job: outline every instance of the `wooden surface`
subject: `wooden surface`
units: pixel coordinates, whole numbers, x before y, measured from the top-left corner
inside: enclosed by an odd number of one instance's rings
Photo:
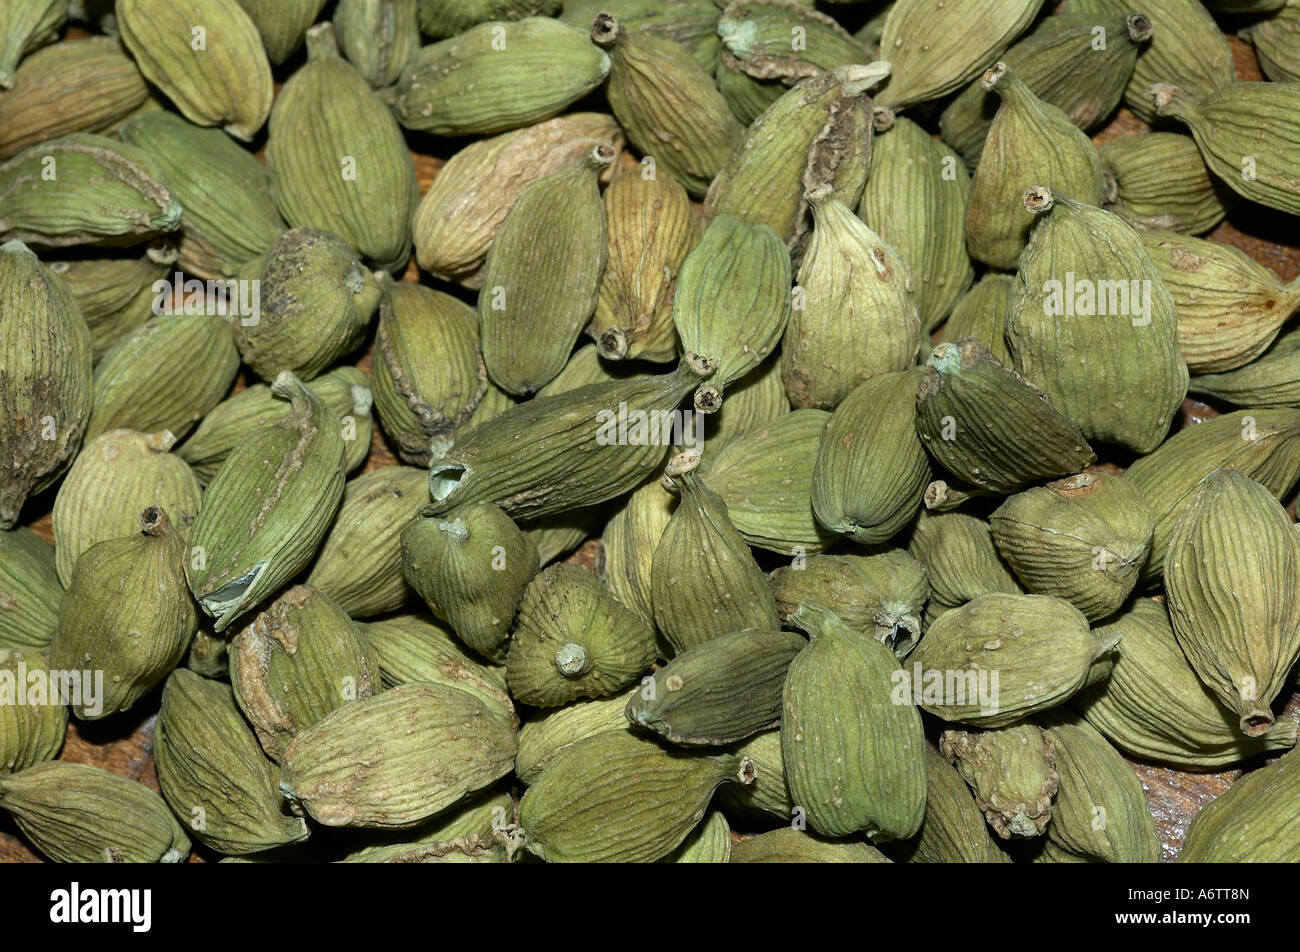
[[[161,691],[156,690],[128,712],[89,725],[71,721],[61,759],[92,764],[132,778],[158,790],[151,749],[153,724]],[[1201,807],[1225,791],[1240,774],[1240,770],[1211,773],[1193,773],[1130,760],[1142,783],[1161,837],[1165,861],[1176,856],[1192,817]],[[1289,280],[1300,274],[1300,237],[1295,218],[1243,201],[1207,238],[1236,246]],[[35,862],[40,861],[17,834],[11,820],[0,811],[0,862]],[[1097,144],[1119,136],[1143,134],[1149,128],[1125,108],[1093,137]],[[1251,46],[1230,36],[1239,78],[1255,82],[1262,78]],[[31,507],[31,528],[52,543],[50,508],[54,494],[48,493]],[[415,159],[422,195],[447,157],[416,154]],[[397,462],[376,425],[367,471]],[[1183,407],[1183,426],[1218,414],[1215,408],[1188,398]],[[590,540],[566,560],[591,566],[595,540]],[[220,857],[196,844],[192,861],[210,861]],[[1300,716],[1300,693],[1291,698],[1285,709],[1286,716]],[[402,280],[419,282],[420,276],[413,259]],[[368,353],[357,365],[369,372],[371,359]],[[245,385],[247,370],[235,383],[236,392]]]

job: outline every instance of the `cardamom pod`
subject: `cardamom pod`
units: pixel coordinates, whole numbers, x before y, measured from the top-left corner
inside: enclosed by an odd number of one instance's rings
[[[730,827],[725,816],[721,811],[715,809],[710,811],[705,820],[692,831],[675,851],[658,861],[664,863],[726,863],[730,861],[732,842]]]
[[[676,503],[676,497],[665,488],[660,480],[656,479],[644,484],[631,493],[620,509],[606,523],[595,554],[595,570],[620,603],[653,623],[652,596],[652,570],[653,554],[669,522]]]
[[[1258,357],[1248,364],[1237,369],[1221,373],[1192,376],[1189,386],[1191,392],[1212,396],[1238,407],[1300,407],[1300,338],[1300,332],[1294,329],[1283,333]]]
[[[28,528],[18,528],[0,531],[0,649],[45,649],[55,632],[63,589],[56,568],[56,554],[54,548]]]
[[[911,530],[907,543],[909,553],[920,563],[929,587],[930,598],[924,620],[927,625],[948,610],[961,606],[977,596],[992,592],[1019,594],[1022,590],[1011,570],[1002,559],[995,545],[988,522],[978,516],[958,511],[943,512],[923,510]]]
[[[0,647],[0,778],[56,758],[63,744],[68,720],[67,709],[60,696],[50,696],[47,686],[62,683],[50,677],[47,663],[40,651],[27,648]],[[9,539],[0,536],[0,544],[8,547]]]
[[[350,863],[511,862],[519,847],[517,829],[510,822],[515,813],[515,802],[508,791],[480,795],[470,800],[466,805],[445,810],[434,820],[408,832],[386,833],[370,831],[366,845],[352,851],[338,862]]]
[[[941,335],[944,342],[956,342],[966,338],[977,339],[1004,366],[1011,367],[1014,361],[1005,339],[1005,322],[1014,284],[1014,276],[989,271],[957,301],[942,328]]]
[[[977,804],[989,825],[1001,839],[1031,838],[1042,834],[1053,816],[1051,802],[1058,789],[1059,775],[1055,768],[1055,746],[1052,737],[1037,726],[1027,724],[977,733],[950,730],[943,733],[939,745],[941,754],[953,764],[974,793]]]
[[[68,17],[69,0],[10,0],[0,14],[0,89],[11,89],[14,83],[16,67],[25,54],[55,41]]]
[[[516,761],[515,774],[522,783],[531,786],[555,756],[592,735],[608,731],[630,731],[631,727],[624,712],[630,696],[639,688],[603,698],[578,700],[562,707],[545,709],[524,724],[519,733],[519,749]]]
[[[752,782],[742,785],[726,785],[717,792],[718,801],[729,813],[733,812],[743,818],[769,824],[772,817],[790,824],[798,815],[790,797],[785,778],[780,730],[772,730],[754,736],[742,744],[732,748],[732,752],[750,761]]]
[[[1173,231],[1185,234],[1202,234],[1214,228],[1239,201],[1237,195],[1210,173],[1192,136],[1177,133],[1153,132],[1145,135],[1117,137],[1099,146],[1105,180],[1104,208],[1117,214],[1136,229]]]
[[[1300,855],[1296,830],[1300,817],[1300,804],[1297,800],[1295,776],[1300,757],[1291,752],[1272,764],[1249,772],[1235,782],[1229,790],[1202,808],[1193,818],[1177,861],[1202,863],[1295,862]]]
[[[1237,31],[1237,35],[1252,44],[1264,75],[1273,82],[1300,82],[1300,44],[1296,39],[1300,32],[1300,6],[1287,0],[1286,5],[1269,18],[1261,20]]]
[[[92,355],[96,361],[113,346],[152,316],[152,303],[157,295],[152,286],[167,274],[168,265],[145,254],[132,254],[121,257],[89,258],[46,261],[49,270],[63,279],[69,288],[90,332]]]
[[[719,64],[720,39],[717,32],[720,10],[714,0],[563,0],[563,10],[558,16],[562,22],[582,30],[588,29],[596,16],[604,11],[614,15],[626,30],[651,33],[674,40],[689,51],[699,66],[709,75],[713,75]],[[556,0],[504,0],[516,7],[546,3],[554,4]],[[455,4],[462,9],[465,5],[463,0],[421,0],[427,4]],[[540,9],[535,12],[546,14],[548,10]],[[502,0],[487,0],[498,4]]]
[[[450,37],[464,32],[479,24],[489,21],[511,21],[533,16],[554,16],[560,9],[562,0],[418,0],[420,30],[424,35],[437,38]],[[564,3],[566,19],[570,3]],[[584,22],[576,24],[580,26],[591,21],[587,16]]]
[[[787,827],[770,831],[737,843],[732,850],[730,863],[886,863],[891,861],[868,843],[852,841],[848,842],[824,839],[812,833]]]
[[[703,424],[706,444],[715,452],[745,433],[767,422],[774,420],[791,412],[791,407],[781,377],[781,362],[774,355],[744,377],[729,390],[722,410],[704,417]]]
[[[397,82],[408,64],[419,50],[421,40],[417,14],[418,0],[341,0],[333,14],[343,54],[374,87],[384,87]]]
[[[328,0],[235,0],[256,26],[270,62],[275,65],[281,65],[302,46],[307,29],[315,22]]]
[[[905,861],[913,863],[1005,863],[1011,860],[995,844],[980,808],[957,770],[943,757],[927,745],[925,749],[927,788],[925,815],[920,830],[914,839],[899,846],[899,854]]]

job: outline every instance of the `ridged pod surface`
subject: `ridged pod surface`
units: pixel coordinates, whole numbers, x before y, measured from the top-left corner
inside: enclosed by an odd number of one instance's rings
[[[1300,82],[1300,41],[1296,41],[1300,33],[1300,5],[1289,1],[1273,16],[1254,23],[1238,31],[1238,36],[1251,41],[1265,77],[1275,82]]]
[[[519,734],[519,751],[516,759],[515,774],[522,783],[531,786],[555,756],[589,736],[608,731],[628,731],[632,729],[624,713],[630,695],[640,688],[605,698],[578,700],[562,707],[542,710],[523,725]]]
[[[151,316],[155,282],[165,277],[169,270],[168,264],[154,261],[145,253],[120,256],[47,261],[47,266],[67,284],[90,331],[93,357],[96,361],[108,350]]]
[[[633,491],[620,510],[610,517],[603,530],[595,558],[596,572],[621,603],[653,622],[651,579],[653,554],[676,506],[676,497],[665,488],[659,480],[652,480]]]
[[[328,0],[236,0],[253,22],[261,36],[264,48],[271,63],[277,65],[284,63],[302,44],[308,28],[315,22]]]
[[[923,509],[911,530],[907,543],[909,553],[922,565],[930,590],[930,600],[926,613],[927,623],[948,609],[957,607],[980,595],[990,592],[1018,594],[1021,588],[1011,570],[1002,560],[995,546],[988,523],[982,517],[959,511],[941,512]]]
[[[0,718],[0,778],[56,758],[63,744],[68,720],[67,708],[55,697],[50,697],[46,689],[49,677],[47,662],[39,649],[0,646]]]
[[[1189,385],[1190,392],[1212,396],[1238,407],[1300,407],[1300,333],[1293,329],[1280,334],[1270,347],[1249,364],[1231,371],[1193,376]]]
[[[57,625],[59,607],[63,592],[56,568],[56,554],[53,547],[25,526],[0,532],[0,649],[44,649],[51,639]]]
[[[956,769],[943,757],[927,745],[925,749],[926,759],[927,793],[925,816],[919,832],[912,841],[900,845],[900,858],[911,863],[1009,863],[1009,857],[996,846],[984,818],[971,792]]]
[[[341,0],[333,14],[344,56],[355,65],[372,86],[383,87],[398,81],[403,71],[419,50],[421,43],[417,14],[418,0]]]
[[[1214,228],[1238,201],[1236,194],[1209,172],[1194,139],[1188,135],[1170,132],[1153,132],[1145,135],[1119,137],[1098,146],[1105,177],[1104,207],[1120,216],[1137,229],[1174,231],[1185,234],[1202,234]]]
[[[945,731],[939,742],[940,753],[953,764],[974,793],[977,805],[996,834],[1003,839],[1036,837],[1042,834],[1052,818],[1052,800],[1058,788],[1059,776],[1055,768],[1055,754],[1052,739],[1036,725],[1025,725],[981,732]]]
[[[868,843],[825,839],[812,833],[783,827],[746,839],[733,847],[729,863],[817,863],[889,863],[889,859]]]
[[[941,337],[944,342],[956,342],[966,338],[978,339],[999,362],[1009,367],[1015,363],[1005,339],[1006,314],[1014,286],[1015,276],[989,271],[956,302],[948,319],[942,327]]]
[[[1228,791],[1201,809],[1192,820],[1177,862],[1218,863],[1243,863],[1248,862],[1293,863],[1300,859],[1300,786],[1295,779],[1300,765],[1300,755],[1292,752],[1272,764],[1249,772],[1235,782]]]
[[[0,90],[12,88],[17,63],[25,54],[55,41],[69,14],[69,0],[19,0],[19,2],[8,2],[0,13]]]

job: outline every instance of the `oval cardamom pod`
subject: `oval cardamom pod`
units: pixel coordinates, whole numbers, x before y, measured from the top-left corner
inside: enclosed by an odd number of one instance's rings
[[[913,840],[899,845],[899,854],[907,863],[1010,863],[1010,858],[996,846],[980,809],[958,771],[943,757],[927,745],[925,749],[927,785],[925,816],[919,832]]]
[[[1027,724],[977,733],[948,730],[940,738],[940,751],[955,767],[974,793],[977,805],[996,834],[1003,839],[1036,837],[1042,834],[1053,816],[1051,802],[1058,789],[1059,775],[1055,768],[1055,746],[1051,737],[1037,726]]]
[[[889,859],[868,843],[825,839],[813,833],[786,827],[764,833],[737,843],[732,850],[730,863],[889,863]]]
[[[1300,756],[1290,752],[1271,765],[1250,771],[1235,782],[1229,790],[1202,808],[1193,818],[1177,861],[1202,863],[1295,862],[1300,856],[1300,839],[1296,832],[1300,819],[1300,803],[1297,799],[1296,771]]]
[[[49,643],[56,629],[63,587],[57,574],[55,549],[27,527],[0,531],[0,649],[44,649]]]
[[[988,523],[978,516],[958,511],[942,512],[923,510],[911,530],[907,544],[909,553],[921,564],[931,592],[925,620],[927,624],[949,609],[961,606],[977,596],[991,592],[1020,594],[1021,587],[997,550]]]
[[[630,731],[631,727],[624,713],[630,695],[640,688],[607,697],[575,701],[562,707],[543,709],[521,727],[519,735],[519,750],[516,760],[515,774],[522,783],[531,786],[555,756],[586,738],[605,731]]]
[[[236,0],[118,0],[116,11],[121,36],[147,79],[162,90],[188,120],[202,126],[220,126],[237,138],[249,142],[262,127],[270,111],[273,94],[271,71],[258,29]]]
[[[709,75],[713,75],[718,65],[720,41],[717,31],[720,9],[714,0],[563,0],[563,9],[559,16],[560,21],[579,29],[587,31],[597,14],[608,12],[617,17],[625,29],[651,33],[672,39],[690,51],[697,64]],[[498,15],[484,19],[513,18],[513,10],[548,14],[548,9],[529,9],[544,4],[558,5],[555,0],[473,0],[473,4],[483,3],[508,4],[512,9],[506,16]],[[424,4],[444,6],[454,4],[462,11],[466,8],[465,0],[420,0]],[[427,34],[436,35],[426,29]]]
[[[285,752],[281,767],[280,791],[324,826],[355,826],[394,829],[409,828],[485,788],[510,772],[516,751],[515,734],[472,695],[458,689],[417,681],[341,706],[297,736]]]
[[[20,0],[5,4],[3,27],[0,31],[0,89],[9,89],[14,85],[15,70],[19,62],[25,54],[55,41],[68,17],[68,0]]]
[[[1104,208],[1119,215],[1136,229],[1165,230],[1188,234],[1202,234],[1214,228],[1238,202],[1237,195],[1209,172],[1192,136],[1169,132],[1154,132],[1144,135],[1118,137],[1099,146],[1105,179]]]
[[[789,824],[797,814],[791,801],[785,778],[780,730],[773,730],[756,735],[734,748],[733,752],[751,762],[752,783],[725,785],[717,792],[718,802],[730,813],[734,813],[747,820],[755,820],[767,826],[773,817]]]
[[[392,833],[373,833],[367,840],[368,844],[350,852],[338,862],[351,863],[512,862],[514,855],[522,845],[522,837],[509,822],[517,809],[509,791],[478,795],[465,805],[445,810],[434,820],[411,831]]]
[[[1259,21],[1237,31],[1237,35],[1252,44],[1264,75],[1273,82],[1300,82],[1300,43],[1295,39],[1300,33],[1300,12],[1294,4],[1288,3],[1271,17]]]
[[[283,814],[276,766],[267,759],[236,704],[229,686],[182,669],[174,672],[166,683],[155,727],[153,746],[162,796],[178,817],[189,818],[195,839],[225,855],[245,855],[308,839],[309,831],[304,819]]]
[[[957,342],[966,338],[977,339],[1003,366],[1012,367],[1014,360],[1005,340],[1006,316],[1014,286],[1015,276],[989,271],[969,291],[958,300],[942,328],[941,335],[944,342]]]
[[[95,544],[78,557],[61,607],[58,627],[50,647],[50,667],[65,671],[84,670],[103,673],[103,695],[91,698],[84,688],[79,702],[71,705],[76,716],[84,720],[95,720],[130,708],[182,661],[197,628],[197,614],[186,587],[182,565],[186,544],[164,510],[152,505],[139,515],[139,532]]]
[[[253,432],[233,449],[207,488],[189,539],[191,546],[185,567],[191,591],[206,613],[216,619],[214,627],[219,633],[310,564],[336,513],[344,491],[344,443],[339,415],[287,371],[271,386],[274,393],[291,401],[291,411],[273,425]]]
[[[1258,357],[1248,364],[1237,369],[1221,373],[1192,376],[1189,386],[1191,392],[1212,396],[1238,407],[1300,407],[1300,333],[1293,329],[1283,333]]]
[[[301,47],[307,30],[316,20],[328,0],[235,0],[256,26],[270,62],[278,66],[282,64]]]
[[[334,13],[334,22],[337,28],[342,53],[374,87],[384,87],[397,82],[405,68],[419,50],[421,40],[417,14],[417,0],[341,0]]]
[[[653,623],[651,587],[653,553],[669,522],[676,503],[676,497],[665,488],[659,479],[647,482],[632,492],[622,507],[607,522],[601,535],[595,557],[595,569],[606,585],[622,604]]]
[[[63,744],[69,716],[60,696],[49,696],[47,687],[62,683],[51,678],[45,658],[39,651],[27,648],[0,647],[0,778],[56,758]],[[9,539],[0,536],[0,545],[7,545]]]
[[[721,811],[714,809],[708,815],[686,838],[676,850],[658,861],[664,863],[728,863],[732,846],[731,830],[726,818]]]
[[[96,361],[113,346],[152,316],[152,303],[155,299],[154,284],[165,276],[168,270],[167,263],[153,260],[148,254],[129,253],[125,256],[48,261],[47,266],[67,284],[90,331],[93,357]]]

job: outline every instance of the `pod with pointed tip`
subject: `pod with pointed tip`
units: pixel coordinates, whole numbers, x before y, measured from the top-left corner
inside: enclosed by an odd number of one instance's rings
[[[1292,863],[1300,860],[1300,787],[1296,774],[1300,767],[1300,754],[1292,752],[1270,765],[1248,772],[1223,794],[1202,808],[1193,818],[1177,861],[1204,863],[1243,863],[1247,862]]]
[[[45,658],[38,649],[0,646],[0,777],[22,771],[36,764],[54,760],[62,747],[69,714],[57,695],[51,698],[44,687],[52,681]],[[0,546],[9,540],[0,538]]]
[[[1238,202],[1236,194],[1210,173],[1192,136],[1171,132],[1154,132],[1144,135],[1119,137],[1098,146],[1104,172],[1104,207],[1120,216],[1137,229],[1172,231],[1185,234],[1202,234],[1214,228]]]
[[[717,31],[720,9],[715,0],[563,0],[560,21],[583,30],[587,30],[600,12],[611,12],[629,30],[653,33],[674,40],[690,51],[697,64],[712,76],[718,64],[720,41]],[[528,7],[546,4],[555,5],[557,0],[474,0],[474,2],[507,3],[513,8],[535,12]],[[453,4],[463,10],[466,5],[464,0],[421,0],[426,4]],[[534,11],[543,14],[550,12],[544,8]]]
[[[940,740],[940,751],[955,767],[974,793],[977,805],[996,834],[1003,839],[1036,837],[1042,834],[1052,818],[1052,799],[1058,790],[1059,776],[1055,768],[1055,746],[1051,737],[1039,727],[1027,724],[975,733],[953,730],[945,731]]]
[[[792,411],[781,379],[779,359],[770,358],[732,386],[722,410],[704,417],[703,424],[705,439],[712,451],[716,452],[741,435],[769,421],[774,420]]]
[[[631,691],[603,698],[578,700],[562,707],[542,710],[523,725],[519,733],[519,751],[516,759],[515,774],[522,783],[531,786],[555,756],[589,736],[606,731],[628,731],[632,729],[624,713],[630,696],[640,688],[635,688]]]
[[[307,30],[316,20],[328,0],[236,0],[256,26],[270,62],[278,66],[282,64],[301,47]]]
[[[731,814],[768,823],[774,817],[789,824],[796,817],[795,806],[791,801],[785,777],[780,730],[773,730],[758,734],[731,750],[752,762],[752,782],[745,785],[725,785],[718,793],[719,803]]]
[[[0,530],[0,648],[43,649],[48,645],[56,629],[63,588],[58,575],[55,549],[27,527],[20,527],[10,530]]]
[[[0,22],[0,89],[12,89],[18,62],[25,54],[55,41],[69,15],[69,0],[15,0],[6,4]]]

